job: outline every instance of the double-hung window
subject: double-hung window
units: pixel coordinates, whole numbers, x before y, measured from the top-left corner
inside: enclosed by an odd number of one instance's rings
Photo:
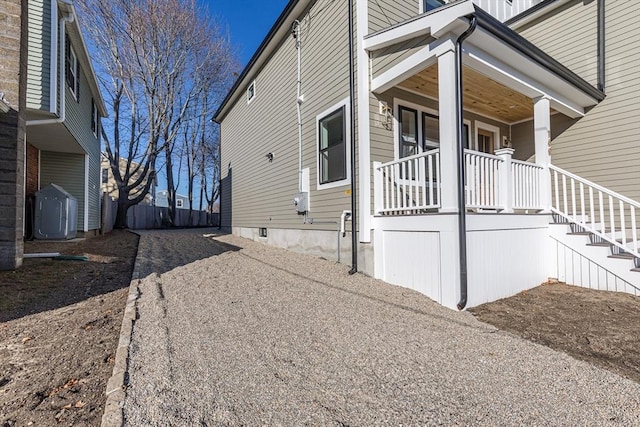
[[[65,57],[65,67],[66,81],[69,88],[76,101],[79,101],[80,89],[80,67],[78,59],[72,46],[68,35],[67,34],[65,44],[66,48]]]
[[[427,12],[433,10],[442,6],[447,3],[443,0],[422,0],[422,8],[421,12]]]
[[[317,116],[318,142],[318,189],[340,186],[349,184],[349,176],[350,170],[349,159],[350,153],[348,129],[349,129],[348,110],[348,105],[345,100],[342,103],[332,108]]]

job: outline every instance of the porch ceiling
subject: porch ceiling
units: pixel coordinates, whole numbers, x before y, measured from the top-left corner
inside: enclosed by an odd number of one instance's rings
[[[533,100],[526,96],[497,82],[465,65],[463,73],[463,82],[464,88],[463,101],[465,109],[492,118],[508,123],[512,123],[533,118]],[[428,97],[438,99],[438,65],[434,64],[428,68],[401,82],[399,86],[421,93]]]

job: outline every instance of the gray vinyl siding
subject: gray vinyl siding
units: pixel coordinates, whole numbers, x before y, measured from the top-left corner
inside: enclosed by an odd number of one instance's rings
[[[27,87],[26,96],[27,108],[50,111],[50,72],[51,50],[51,0],[30,0],[28,3],[28,48],[27,71]]]
[[[551,149],[552,163],[633,199],[640,200],[640,106],[640,28],[640,2],[632,1],[606,2],[606,73],[605,90],[607,97],[573,125],[553,139]],[[527,38],[568,66],[594,85],[597,77],[596,32],[596,2],[572,2],[567,7],[561,8],[551,16],[526,27],[521,32]]]
[[[100,199],[101,195],[100,184],[100,141],[91,130],[91,106],[92,96],[86,76],[86,72],[81,66],[80,73],[80,97],[77,101],[65,82],[65,94],[66,116],[64,124],[89,157],[89,174],[87,183],[88,193],[88,230],[100,229]],[[76,54],[80,49],[78,40],[71,38]]]
[[[85,70],[81,68],[80,79],[80,95],[79,100],[75,99],[65,82],[66,100],[65,98],[66,110],[66,118],[64,124],[83,149],[89,155],[88,176],[88,230],[100,228],[100,200],[101,196],[100,183],[100,141],[93,133],[91,129],[91,109],[92,95],[86,78],[86,74]],[[78,51],[79,47],[74,49]],[[79,44],[76,42],[75,47]]]
[[[223,190],[222,223],[227,227],[230,214],[233,227],[301,228],[335,229],[334,225],[303,225],[303,218],[296,214],[292,200],[298,190],[298,150],[296,100],[296,51],[293,37],[287,36],[262,69],[255,76],[255,98],[247,105],[246,88],[239,88],[240,94],[221,124],[221,141]],[[350,196],[344,192],[349,186],[317,190],[316,116],[349,96],[347,34],[347,3],[327,0],[316,2],[304,16],[298,18],[303,24],[302,71],[302,91],[305,100],[302,106],[303,128],[303,168],[310,168],[310,190],[311,218],[337,220],[343,210],[350,209]],[[232,182],[225,181],[229,164],[232,169]],[[231,213],[223,204],[232,198]],[[275,155],[272,163],[265,156],[270,152]]]
[[[369,34],[388,27],[418,15],[420,10],[420,0],[378,0],[374,1],[369,1]]]
[[[83,231],[84,225],[85,193],[84,189],[85,161],[85,156],[81,154],[62,153],[56,152],[40,151],[40,177],[41,189],[52,183],[60,186],[76,198],[78,203],[77,222],[77,231]]]

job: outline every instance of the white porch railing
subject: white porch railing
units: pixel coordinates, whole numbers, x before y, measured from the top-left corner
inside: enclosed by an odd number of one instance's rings
[[[469,150],[465,150],[465,190],[466,204],[468,208],[493,209],[502,209],[499,196],[499,168],[502,161],[500,157],[486,153]]]
[[[383,164],[374,161],[374,198],[376,206],[376,214],[404,214],[419,213],[428,209],[437,209],[440,205],[440,155],[439,148],[416,155]]]
[[[465,149],[465,194],[467,207],[473,209],[482,209],[511,212],[515,209],[522,210],[540,210],[544,208],[541,201],[541,178],[542,166],[526,162],[511,159],[512,149],[501,149],[494,155]],[[389,215],[414,214],[441,208],[441,192],[440,153],[438,148],[427,152],[386,163],[374,162],[374,197],[376,214]],[[458,184],[449,183],[453,186]]]
[[[549,165],[552,175],[553,197],[551,211],[570,221],[577,224],[585,230],[592,233],[623,251],[640,258],[638,229],[636,210],[640,210],[640,203],[605,188],[553,165]]]
[[[541,209],[542,205],[541,201],[540,184],[541,173],[543,169],[542,166],[527,162],[515,160],[511,160],[511,173],[513,185],[513,190],[512,205],[514,209],[529,210],[534,210]]]

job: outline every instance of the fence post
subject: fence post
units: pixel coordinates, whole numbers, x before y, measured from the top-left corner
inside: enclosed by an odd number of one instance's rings
[[[495,151],[495,154],[500,157],[502,161],[500,163],[498,169],[499,176],[498,181],[498,190],[499,203],[503,208],[502,213],[513,213],[513,189],[514,187],[513,182],[514,180],[512,174],[512,156],[515,150],[511,148],[502,148]]]
[[[376,161],[373,162],[374,180],[374,214],[378,214],[382,211],[383,207],[382,203],[383,201],[383,179],[381,169],[380,171],[381,162]]]

